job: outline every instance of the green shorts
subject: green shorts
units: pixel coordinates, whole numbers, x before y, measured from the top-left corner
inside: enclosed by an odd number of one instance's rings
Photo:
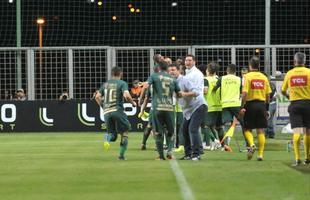
[[[153,113],[153,117],[152,115],[153,123],[152,123],[154,131],[163,135],[165,130],[166,129],[168,133],[168,136],[172,136],[174,133],[174,124],[175,126],[174,119],[174,112],[166,111],[155,111],[154,109]]]
[[[222,122],[223,124],[232,122],[234,117],[238,118],[239,122],[240,121],[239,117],[240,107],[226,107],[228,108],[223,108],[222,113]]]
[[[114,111],[116,112],[111,112],[104,115],[105,122],[107,126],[107,129],[108,133],[118,134],[119,133],[123,133],[129,131],[131,128],[131,126],[129,122],[126,114],[122,111]]]
[[[215,126],[220,126],[222,125],[221,112],[222,111],[216,111],[214,112],[207,112],[204,119],[204,125],[206,125],[210,127]]]

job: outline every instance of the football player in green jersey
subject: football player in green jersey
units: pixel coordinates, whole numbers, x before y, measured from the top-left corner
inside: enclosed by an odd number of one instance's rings
[[[124,100],[129,101],[134,107],[136,104],[133,100],[128,90],[128,85],[125,81],[121,80],[123,74],[122,69],[118,67],[114,67],[112,70],[112,78],[102,85],[99,91],[96,95],[96,100],[99,105],[102,106],[104,113],[104,118],[107,126],[107,130],[108,134],[106,134],[105,139],[104,146],[105,150],[108,150],[110,146],[110,141],[113,142],[117,140],[117,134],[121,134],[120,149],[119,160],[123,160],[125,159],[124,155],[128,145],[128,132],[130,129],[130,124],[125,113],[123,108]]]

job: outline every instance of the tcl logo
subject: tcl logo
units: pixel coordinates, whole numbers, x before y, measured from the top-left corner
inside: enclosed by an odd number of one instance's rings
[[[257,79],[253,79],[252,81],[251,79],[251,89],[264,89],[264,84],[265,86],[264,80]]]
[[[307,86],[307,76],[303,76],[305,75],[301,76],[292,76],[290,80],[291,85],[292,87],[297,86]]]

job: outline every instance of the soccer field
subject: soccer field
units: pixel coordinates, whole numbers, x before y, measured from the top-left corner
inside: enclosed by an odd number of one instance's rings
[[[154,161],[155,155],[153,138],[148,139],[149,149],[145,151],[139,150],[142,134],[130,133],[129,148],[126,155],[126,161],[117,161],[119,142],[112,144],[109,152],[104,152],[102,145],[103,134],[85,133],[32,133],[30,134],[0,134],[0,200],[32,199],[88,199],[165,199],[169,200],[178,199],[257,199],[293,199],[300,200],[310,198],[310,166],[303,166],[296,168],[290,167],[293,157],[292,152],[288,153],[285,148],[288,136],[281,136],[281,139],[267,140],[265,159],[262,163],[254,159],[250,161],[246,160],[246,153],[239,153],[232,140],[234,152],[230,153],[217,151],[213,152],[206,151],[200,162],[190,161]],[[181,157],[181,154],[175,154],[176,157]],[[238,142],[242,143],[241,137]]]

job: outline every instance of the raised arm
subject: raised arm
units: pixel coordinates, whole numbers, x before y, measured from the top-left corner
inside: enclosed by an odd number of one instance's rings
[[[137,106],[136,102],[133,100],[128,90],[126,90],[125,92],[124,90],[123,96],[125,99],[125,100],[129,102],[135,107]]]
[[[102,106],[102,102],[104,99],[104,95],[103,97],[99,91],[98,91],[95,96],[95,99],[97,103],[101,108]]]

